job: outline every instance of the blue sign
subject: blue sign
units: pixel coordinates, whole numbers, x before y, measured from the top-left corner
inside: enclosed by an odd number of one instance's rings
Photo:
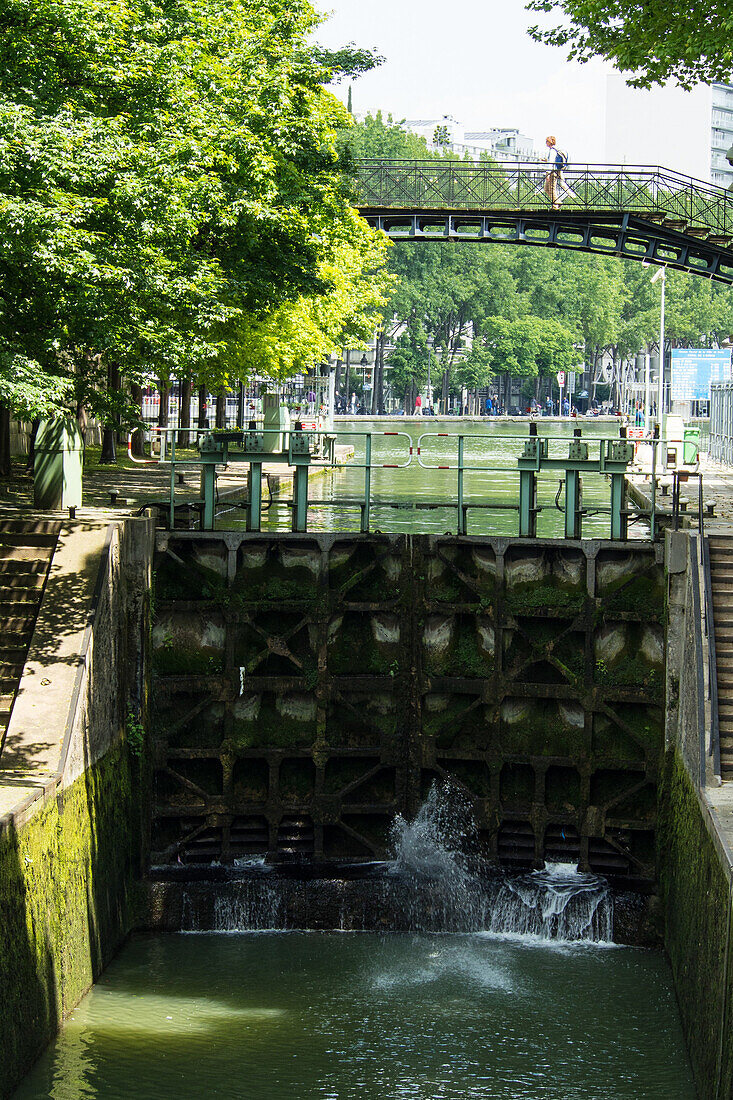
[[[671,401],[709,400],[711,383],[731,381],[731,351],[719,349],[673,349],[671,355]]]

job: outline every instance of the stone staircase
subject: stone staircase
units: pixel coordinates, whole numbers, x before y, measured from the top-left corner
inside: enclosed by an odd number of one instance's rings
[[[733,537],[711,536],[708,541],[710,561],[717,674],[721,769],[722,780],[733,781]]]
[[[59,522],[39,520],[0,519],[0,753],[29,647],[48,572],[61,526]]]

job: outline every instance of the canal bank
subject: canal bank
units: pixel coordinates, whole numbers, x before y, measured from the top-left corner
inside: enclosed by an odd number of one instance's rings
[[[145,866],[149,815],[147,770],[135,734],[147,711],[147,632],[150,592],[151,521],[130,519],[123,524],[70,523],[62,525],[0,759],[0,1033],[0,1096],[7,1097],[136,924],[134,894]]]

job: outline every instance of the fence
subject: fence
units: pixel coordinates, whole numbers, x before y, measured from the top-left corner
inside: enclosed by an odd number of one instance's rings
[[[714,383],[711,387],[710,421],[708,450],[711,457],[724,464],[733,466],[733,382]]]

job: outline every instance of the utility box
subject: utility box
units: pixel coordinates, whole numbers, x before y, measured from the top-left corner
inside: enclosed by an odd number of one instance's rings
[[[82,474],[84,442],[82,432],[74,418],[59,418],[40,423],[36,437],[34,452],[34,503],[37,508],[53,510],[82,506]]]
[[[700,428],[691,426],[684,429],[684,444],[683,442],[684,454],[683,461],[685,465],[694,465],[698,462],[699,452]]]
[[[287,433],[290,427],[290,419],[289,410],[280,401],[279,394],[264,394],[263,399],[263,408],[264,422],[263,426],[265,430],[263,451],[271,453],[282,452],[285,448],[285,442],[282,432]]]

